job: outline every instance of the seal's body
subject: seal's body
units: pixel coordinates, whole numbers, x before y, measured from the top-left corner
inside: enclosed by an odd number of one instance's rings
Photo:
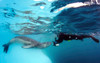
[[[11,46],[11,44],[16,42],[24,44],[22,47],[23,48],[35,48],[33,47],[41,48],[45,48],[51,45],[51,42],[48,42],[40,43],[37,41],[27,37],[23,36],[18,36],[16,37],[12,39],[11,39],[9,43],[3,45],[4,47],[4,52],[8,53],[7,52],[10,44]]]

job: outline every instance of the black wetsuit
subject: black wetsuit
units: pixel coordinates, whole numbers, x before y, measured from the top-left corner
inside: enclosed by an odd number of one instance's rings
[[[61,43],[62,42],[64,41],[62,40],[83,40],[85,38],[92,38],[95,42],[99,43],[99,40],[92,36],[88,35],[75,35],[69,34],[59,33],[58,38],[58,39],[59,40],[55,39],[54,45],[57,44]]]

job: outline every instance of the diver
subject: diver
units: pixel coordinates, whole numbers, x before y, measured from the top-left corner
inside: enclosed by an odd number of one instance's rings
[[[58,44],[63,42],[63,40],[69,40],[67,41],[72,40],[83,40],[85,38],[91,38],[97,43],[99,43],[99,40],[94,37],[90,35],[77,35],[69,34],[65,34],[61,32],[57,35],[58,39],[58,41],[55,37],[55,42],[53,42],[54,47],[55,46],[59,46],[60,45]]]

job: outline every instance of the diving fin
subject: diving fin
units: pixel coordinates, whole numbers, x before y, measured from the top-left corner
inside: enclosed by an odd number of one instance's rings
[[[97,43],[99,43],[99,40],[94,37],[91,36],[92,39]]]

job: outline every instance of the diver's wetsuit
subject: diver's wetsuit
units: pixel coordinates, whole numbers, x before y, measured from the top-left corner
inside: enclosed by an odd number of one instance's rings
[[[54,46],[57,44],[61,43],[62,42],[64,41],[62,40],[83,40],[85,38],[92,38],[95,42],[99,43],[99,40],[92,36],[88,35],[75,35],[69,34],[59,33],[58,38],[58,40],[55,39]]]

